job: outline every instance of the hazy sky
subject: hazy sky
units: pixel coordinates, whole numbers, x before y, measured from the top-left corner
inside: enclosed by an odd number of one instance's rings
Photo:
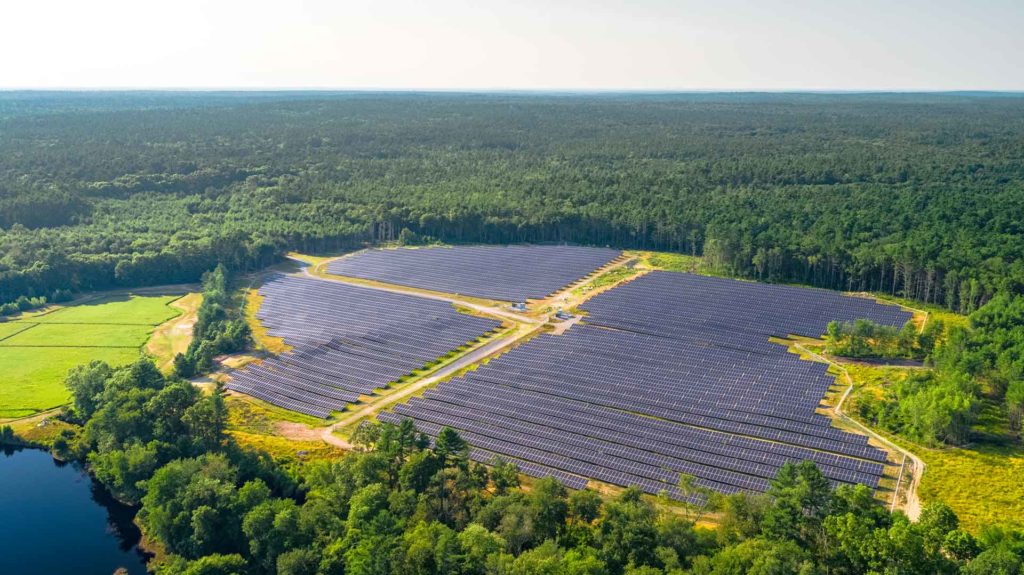
[[[1024,0],[714,0],[545,0],[364,0],[9,0],[0,8],[0,88],[176,87],[191,88],[580,89],[696,90],[885,89],[916,90],[975,89],[1024,90]]]

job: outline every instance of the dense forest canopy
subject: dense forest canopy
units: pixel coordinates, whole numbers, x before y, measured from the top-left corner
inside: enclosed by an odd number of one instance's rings
[[[218,262],[240,271],[265,266],[286,250],[335,250],[398,237],[406,227],[417,236],[452,242],[563,242],[661,249],[701,254],[724,272],[771,281],[799,282],[840,289],[884,291],[971,312],[1000,291],[1020,291],[1024,276],[1024,96],[973,94],[900,95],[724,94],[570,95],[512,94],[144,93],[6,93],[0,100],[0,305],[22,296],[51,296],[58,288],[79,290],[196,280]]]

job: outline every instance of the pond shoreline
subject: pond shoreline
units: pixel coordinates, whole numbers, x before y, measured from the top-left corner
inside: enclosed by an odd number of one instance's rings
[[[3,533],[0,548],[7,547],[0,555],[0,572],[41,573],[70,572],[101,575],[115,572],[137,574],[148,573],[151,560],[159,554],[143,545],[145,537],[135,521],[139,507],[120,502],[93,476],[82,462],[58,458],[44,446],[9,441],[0,447],[0,466],[7,468],[0,476],[0,489],[16,496],[5,498],[0,493],[0,513],[22,519],[0,528]],[[25,571],[27,565],[32,565],[37,571]]]

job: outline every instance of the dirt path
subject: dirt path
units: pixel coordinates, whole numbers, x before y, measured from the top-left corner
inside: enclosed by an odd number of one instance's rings
[[[517,330],[467,353],[428,376],[400,389],[393,393],[383,395],[355,411],[345,415],[337,422],[323,429],[320,437],[326,442],[345,449],[351,449],[351,444],[334,434],[335,430],[347,427],[373,415],[388,406],[402,400],[435,383],[510,347],[524,338],[540,330],[541,326],[538,325],[524,329]]]
[[[519,323],[534,323],[541,324],[547,321],[547,318],[540,319],[517,313],[495,306],[485,306],[456,297],[430,293],[409,289],[396,285],[370,285],[364,282],[347,279],[341,276],[328,276],[312,273],[309,263],[297,258],[289,258],[302,265],[302,273],[307,277],[323,281],[328,281],[405,295],[410,295],[418,297],[451,303],[484,314]],[[321,267],[334,260],[328,260],[316,266]]]
[[[153,356],[161,370],[166,372],[173,364],[174,357],[179,353],[183,353],[187,350],[192,338],[192,331],[197,319],[198,309],[202,300],[202,293],[190,293],[169,304],[183,313],[160,325],[156,328],[147,342],[145,348],[148,353]]]
[[[796,348],[819,361],[832,365],[841,371],[847,383],[847,387],[832,411],[836,417],[860,430],[867,435],[882,443],[891,450],[902,454],[909,465],[906,470],[901,468],[900,481],[906,481],[904,476],[910,473],[909,484],[906,489],[906,496],[904,501],[899,501],[899,483],[894,492],[891,510],[898,508],[904,511],[911,520],[915,521],[919,518],[922,506],[918,494],[918,488],[926,466],[924,462],[912,452],[897,445],[861,423],[845,414],[842,409],[845,402],[854,388],[854,382],[846,369],[841,365],[799,344],[794,344]]]
[[[348,427],[458,372],[505,350],[542,330],[552,319],[554,311],[532,315],[516,313],[498,306],[483,305],[451,295],[429,293],[397,285],[371,285],[357,281],[347,281],[344,277],[319,275],[313,271],[328,264],[333,258],[313,264],[300,258],[288,256],[300,266],[302,275],[321,281],[328,281],[447,302],[486,315],[512,322],[516,327],[504,335],[468,352],[423,378],[389,393],[380,396],[351,412],[346,412],[339,421],[322,428],[314,428],[300,424],[279,422],[275,430],[284,437],[307,440],[314,436],[318,436],[327,443],[343,449],[352,449],[352,444],[335,434],[336,430]],[[589,298],[618,284],[618,282],[584,294],[573,294],[575,290],[598,276],[625,265],[634,258],[624,258],[599,269],[589,277],[571,284],[549,298],[538,303],[542,307],[557,302],[572,306],[578,305]],[[579,321],[578,317],[572,320],[554,323],[554,333],[561,334]]]

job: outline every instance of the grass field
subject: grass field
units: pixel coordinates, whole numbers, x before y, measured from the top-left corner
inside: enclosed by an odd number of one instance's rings
[[[138,349],[121,347],[105,348],[70,348],[36,347],[20,348],[0,347],[0,418],[20,417],[62,405],[67,402],[68,395],[63,385],[63,379],[72,367],[95,360],[102,360],[114,365],[131,362],[139,356]]]
[[[983,440],[964,447],[948,447],[933,449],[913,444],[896,437],[891,438],[921,458],[927,467],[921,481],[918,494],[924,504],[934,501],[944,502],[956,512],[963,526],[976,534],[986,525],[998,524],[1024,528],[1024,446],[1014,442],[1008,430],[1005,415],[990,406],[972,429]],[[847,369],[855,383],[855,391],[850,395],[845,411],[855,418],[858,400],[866,395],[881,396],[886,388],[906,378],[909,372],[908,368],[847,364]],[[947,313],[940,318],[948,322],[960,322],[962,317]]]
[[[154,326],[177,316],[180,313],[168,304],[181,296],[111,296],[79,305],[59,308],[43,315],[33,316],[30,321],[44,323],[119,324],[142,324]]]
[[[178,315],[179,311],[170,306],[179,296],[125,296],[103,298],[73,306],[53,308],[20,316],[0,325],[0,419],[19,418],[63,405],[69,398],[62,382],[70,368],[95,360],[102,360],[114,365],[123,365],[138,358],[142,347],[156,326]]]
[[[4,323],[0,323],[0,345],[2,345],[5,340],[20,332],[33,326],[32,324],[20,323],[10,323],[6,322]]]
[[[121,347],[138,348],[140,341],[145,341],[152,329],[151,325],[79,324],[52,323],[32,325],[28,328],[0,342],[0,347]]]
[[[1004,525],[1024,529],[1024,447],[980,444],[966,448],[950,448],[939,450],[919,449],[914,452],[926,462],[927,469],[921,481],[919,493],[924,502],[941,501],[950,506],[958,515],[963,526],[970,531],[977,533],[986,525]]]

